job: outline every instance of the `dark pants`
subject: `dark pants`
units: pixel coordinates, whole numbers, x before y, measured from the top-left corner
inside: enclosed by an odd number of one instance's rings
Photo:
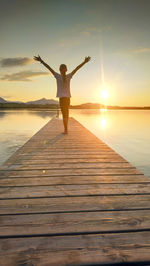
[[[69,113],[70,99],[69,97],[61,97],[63,98],[59,98],[59,102],[61,110],[63,117],[68,118],[69,117]]]

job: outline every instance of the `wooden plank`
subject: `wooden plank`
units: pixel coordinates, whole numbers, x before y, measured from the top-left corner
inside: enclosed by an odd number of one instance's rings
[[[141,174],[141,172],[135,168],[111,168],[82,168],[78,169],[76,168],[68,169],[70,168],[62,169],[56,169],[46,170],[43,166],[43,169],[39,170],[1,170],[0,172],[0,176],[1,178],[8,177],[34,177],[53,176],[58,176],[77,175],[118,175]]]
[[[40,147],[44,149],[49,148],[47,147],[55,148],[53,147],[60,148],[75,148],[76,150],[76,147],[83,148],[87,148],[86,144],[89,143],[89,147],[91,148],[108,149],[113,149],[105,143],[103,142],[97,142],[93,139],[85,138],[84,136],[84,141],[79,139],[78,140],[73,138],[73,139],[68,142],[69,141],[65,141],[64,137],[61,135],[56,135],[54,138],[49,136],[49,139],[37,139],[37,138],[28,142],[29,143],[24,144],[21,149],[33,147],[32,148]],[[78,145],[75,145],[76,144]]]
[[[1,200],[1,205],[0,214],[17,214],[30,213],[65,212],[84,211],[117,210],[142,209],[150,209],[150,195],[128,195],[110,196],[92,196],[72,197],[68,196],[64,197],[44,198],[20,199],[11,199]]]
[[[135,184],[136,183],[140,183],[145,184],[146,187],[150,180],[143,175],[106,175],[96,176],[92,175],[82,176],[78,175],[80,176],[62,176],[55,178],[53,176],[45,177],[31,177],[25,178],[27,177],[16,178],[11,177],[9,178],[5,177],[0,179],[0,186],[2,187],[7,186],[29,186],[52,185],[56,185],[69,184],[67,185],[74,184],[91,184],[118,183],[125,183],[129,184],[131,183]]]
[[[80,159],[85,158],[92,159],[101,158],[108,158],[106,159],[113,158],[120,158],[124,159],[122,157],[115,153],[82,153],[68,153],[70,152],[64,153],[65,152],[61,153],[60,152],[58,153],[51,153],[44,155],[44,153],[40,154],[41,153],[35,154],[29,154],[31,153],[24,154],[20,154],[16,156],[13,156],[13,160],[15,157],[15,160],[13,161],[19,160],[20,157],[20,160],[27,160],[31,159],[35,160],[42,159],[48,159],[55,158],[53,159],[62,158],[82,158]],[[11,163],[10,161],[6,163]],[[4,166],[6,164],[5,162]]]
[[[71,148],[76,148],[76,141],[77,143],[77,147],[80,147],[87,148],[86,144],[88,141],[90,149],[91,148],[98,148],[102,149],[107,148],[105,149],[110,149],[112,148],[105,143],[100,142],[92,140],[89,141],[89,138],[83,141],[77,141],[76,139],[72,139],[72,141],[68,142],[63,139],[63,136],[59,135],[58,135],[53,138],[49,139],[37,139],[37,138],[31,141],[30,141],[23,146],[22,149],[32,147],[34,148],[39,147],[44,148],[48,148],[48,146],[51,146],[51,148],[55,148],[53,147],[60,148],[58,147],[66,148],[66,147],[68,148],[73,147]]]
[[[143,229],[150,229],[150,216],[147,210],[139,210],[133,211],[110,211],[106,212],[104,211],[100,212],[68,213],[60,213],[42,214],[42,220],[41,218],[41,214],[15,215],[11,216],[11,215],[0,216],[0,235],[4,237],[11,236],[20,236],[46,234],[52,234],[50,235],[61,234],[85,233],[104,232],[125,231],[134,230],[132,231]]]
[[[118,194],[122,195],[133,194],[150,194],[150,183],[147,183],[147,185],[143,184],[110,184],[107,183],[103,184],[91,184],[83,185],[85,184],[75,185],[61,185],[49,186],[45,185],[45,186],[16,187],[0,187],[0,199],[11,198],[26,198],[45,197],[69,196],[80,196],[105,195],[114,195]]]
[[[127,162],[116,163],[106,162],[108,163],[92,162],[83,162],[81,163],[77,162],[69,163],[71,162],[57,163],[56,162],[54,163],[38,165],[40,164],[30,164],[26,165],[22,164],[17,165],[19,164],[8,165],[4,166],[1,168],[0,169],[5,170],[43,170],[43,165],[45,170],[56,169],[85,169],[83,168],[89,169],[87,168],[94,169],[100,169],[105,168],[103,169],[112,168],[136,168],[131,165],[131,164]]]
[[[50,164],[67,163],[89,163],[89,159],[90,159],[90,163],[116,163],[125,162],[126,164],[128,163],[125,159],[121,158],[115,158],[117,157],[111,158],[77,158],[69,158],[71,157],[65,158],[61,158],[61,155],[60,158],[51,158],[49,159],[45,158],[37,159],[39,158],[24,159],[22,160],[18,158],[14,164],[15,165],[37,165],[35,164],[42,165]],[[9,165],[13,165],[10,163],[6,164]]]
[[[20,162],[26,160],[38,160],[61,159],[66,159],[70,158],[74,159],[78,158],[83,159],[102,159],[100,158],[106,159],[104,158],[109,159],[114,158],[123,159],[122,157],[115,153],[111,154],[94,154],[84,153],[80,154],[76,153],[77,154],[63,153],[57,153],[47,154],[45,157],[45,154],[40,154],[32,155],[31,153],[28,153],[24,154],[18,154],[11,157],[5,162],[3,166],[11,164],[13,164],[19,161]]]
[[[55,148],[54,147],[58,148],[60,147],[65,149],[66,147],[69,148],[75,148],[77,147],[82,148],[82,147],[86,149],[87,147],[87,142],[88,142],[90,148],[100,148],[105,149],[103,148],[112,149],[107,144],[96,141],[90,142],[86,140],[87,141],[78,141],[76,144],[76,140],[72,139],[72,141],[66,141],[63,139],[59,140],[56,142],[52,142],[52,140],[46,139],[48,140],[44,139],[40,140],[36,138],[37,139],[33,140],[27,144],[23,147],[21,148],[30,147],[36,148],[37,147],[48,148],[48,146],[51,146],[51,148]]]
[[[71,150],[57,149],[57,150],[55,149],[51,150],[51,149],[48,151],[41,151],[40,147],[39,150],[34,151],[32,148],[32,151],[29,150],[25,151],[20,151],[18,154],[18,156],[22,155],[26,155],[27,152],[31,152],[31,156],[32,155],[45,155],[45,157],[51,154],[74,154],[78,155],[77,154],[81,155],[86,154],[93,154],[108,155],[106,154],[112,155],[110,154],[114,155],[117,154],[113,151],[109,150],[106,151],[102,150],[92,150],[94,149],[88,150],[90,149],[86,150],[81,149],[77,150],[74,149],[74,150],[69,149]]]
[[[145,262],[145,264],[150,261],[150,231],[143,232],[138,232],[103,234],[76,235],[64,236],[50,236],[23,238],[15,238],[1,239],[0,244],[0,258],[2,266],[23,265],[56,265],[60,265],[64,266],[69,265],[92,265],[98,263],[98,265],[105,264],[111,265],[111,263],[140,262]]]
[[[87,146],[79,145],[81,146],[76,145],[78,146],[66,145],[64,146],[60,144],[58,145],[39,145],[35,143],[35,145],[34,146],[30,145],[22,149],[22,152],[31,151],[35,151],[40,150],[46,152],[47,152],[51,149],[53,151],[57,151],[66,150],[64,151],[73,150],[81,150],[85,151],[89,150],[98,151],[112,152],[113,150],[109,147],[93,145],[88,145],[88,148]]]

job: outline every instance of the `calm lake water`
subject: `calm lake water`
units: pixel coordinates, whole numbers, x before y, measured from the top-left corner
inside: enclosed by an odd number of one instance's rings
[[[145,174],[150,177],[150,111],[145,110],[141,111],[137,110],[106,110],[108,111],[100,110],[70,110],[70,116],[74,117],[88,129],[101,139],[122,156],[130,162]],[[34,134],[49,121],[52,117],[56,115],[56,111],[33,110],[35,111],[27,110],[9,110],[5,111],[0,111],[0,166],[7,159]]]

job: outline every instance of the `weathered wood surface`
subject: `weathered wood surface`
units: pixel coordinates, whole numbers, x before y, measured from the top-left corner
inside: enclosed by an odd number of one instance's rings
[[[25,239],[25,237],[17,238],[10,238],[2,239],[0,243],[0,249],[1,251],[0,256],[1,266],[30,265],[60,265],[64,266],[79,265],[98,265],[103,264],[111,265],[113,261],[114,263],[121,262],[123,263],[128,262],[135,262],[134,266],[135,265],[140,265],[139,262],[143,262],[143,265],[149,265],[149,260],[150,252],[149,254],[150,240],[150,232],[128,232],[124,233],[84,234],[75,235],[71,234],[69,235],[57,236],[29,237]]]
[[[150,192],[150,183],[144,184],[139,183],[131,184],[126,183],[120,184],[122,183],[114,184],[105,183],[103,184],[89,184],[83,185],[85,184],[71,185],[59,185],[51,186],[53,185],[34,186],[12,187],[0,187],[0,199],[12,198],[25,198],[46,197],[53,197],[60,196],[58,197],[69,196],[79,196],[110,195],[122,195],[135,194],[133,195],[140,194],[149,194]]]
[[[147,184],[149,183],[149,179],[142,175],[100,175],[97,176],[93,175],[79,176],[81,175],[77,176],[57,176],[57,178],[52,176],[44,177],[27,177],[29,178],[24,177],[18,178],[20,177],[13,177],[9,178],[5,177],[0,179],[0,183],[1,187],[9,187],[14,186],[18,187],[25,186],[38,186],[43,185],[41,186],[56,185],[63,185],[84,184],[98,184],[111,183],[109,184],[118,183],[124,183],[130,184],[130,183],[134,184],[139,183],[143,184],[143,183]]]
[[[99,175],[97,176],[104,175],[125,175],[134,174],[132,175],[138,174],[136,175],[141,174],[136,168],[116,168],[108,168],[108,166],[104,168],[84,168],[84,165],[83,168],[69,168],[63,169],[65,168],[49,169],[45,169],[44,167],[39,170],[34,170],[36,169],[30,170],[9,170],[11,169],[6,170],[5,166],[3,171],[2,169],[0,172],[0,174],[2,178],[9,177],[16,177],[20,178],[21,177],[19,176],[28,178],[29,177],[38,177],[51,176],[55,177],[60,176],[65,176],[72,175],[76,176],[81,175]]]
[[[97,265],[131,262],[146,265],[150,264],[150,180],[106,144],[100,140],[73,118],[69,119],[69,135],[62,134],[63,128],[61,120],[54,118],[38,132],[13,155],[5,163],[0,169],[0,197],[1,201],[0,210],[0,265],[4,266],[27,265],[89,265],[99,264]]]
[[[89,196],[71,197],[65,196],[67,197],[55,197],[49,198],[49,197],[21,199],[6,199],[2,201],[0,210],[0,214],[12,214],[35,213],[42,213],[69,212],[98,211],[107,210],[105,211],[112,210],[145,209],[150,210],[150,195],[145,195],[129,195],[123,196],[125,195],[119,196],[97,196],[93,197]]]
[[[87,233],[96,232],[102,232],[127,231],[131,230],[134,231],[142,229],[146,229],[150,227],[150,223],[149,214],[147,210],[139,210],[138,212],[134,210],[130,211],[127,211],[117,211],[85,212],[75,212],[63,213],[63,216],[59,213],[43,213],[41,218],[41,214],[36,214],[12,215],[14,216],[8,215],[1,216],[0,221],[0,232],[1,236],[15,236],[49,234],[54,235],[72,233],[78,233],[89,232]]]

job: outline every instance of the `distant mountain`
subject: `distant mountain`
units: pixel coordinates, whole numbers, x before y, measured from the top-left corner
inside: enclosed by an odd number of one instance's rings
[[[15,103],[24,104],[24,102],[20,101],[7,101],[7,103]]]
[[[41,98],[43,99],[38,99],[40,100],[26,102],[26,104],[39,104],[43,105],[48,104],[53,104],[57,105],[58,103],[58,101],[51,99]]]
[[[31,108],[35,107],[33,106],[34,104],[36,109],[36,105],[40,105],[37,107],[41,108],[45,107],[43,106],[45,105],[47,109],[50,106],[46,106],[47,105],[51,105],[51,108],[57,108],[57,105],[60,103],[56,100],[43,98],[38,100],[26,102],[16,101],[10,101],[3,99],[5,98],[0,97],[0,108],[13,108],[11,107],[20,108]],[[82,104],[76,105],[71,105],[70,108],[73,109],[97,109],[104,108],[106,107],[102,104],[98,103],[86,103]],[[120,110],[126,109],[143,110],[150,110],[150,106],[129,106],[106,106],[107,109],[116,109]],[[6,107],[5,105],[6,103]]]
[[[34,105],[39,104],[43,105],[48,104],[52,104],[57,105],[58,103],[58,101],[52,99],[48,99],[44,98],[38,100],[26,102],[26,103],[19,101],[10,101],[3,99],[5,98],[0,97],[0,103],[4,103],[2,104],[7,103],[13,103],[28,104],[36,104]]]
[[[7,102],[4,98],[0,97],[0,103],[7,103]]]
[[[5,98],[0,97],[0,103],[24,103],[20,101],[10,101],[3,99]]]

